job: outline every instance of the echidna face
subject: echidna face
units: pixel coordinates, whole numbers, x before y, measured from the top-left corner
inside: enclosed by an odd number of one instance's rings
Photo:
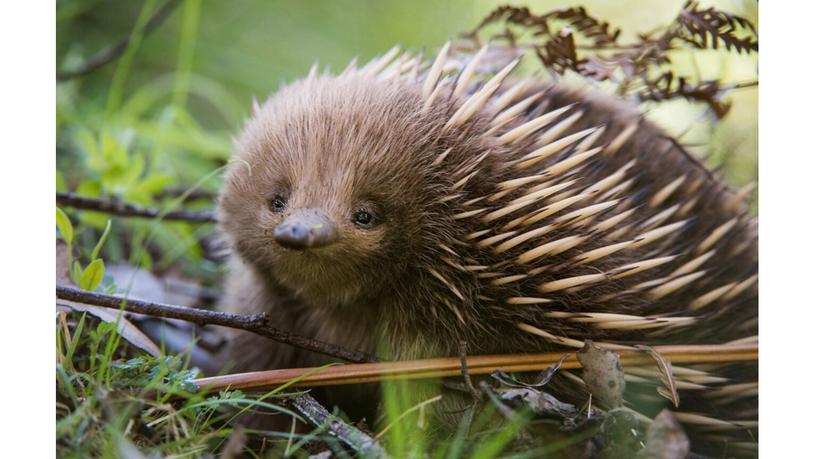
[[[423,208],[433,181],[426,174],[431,140],[415,117],[421,100],[418,95],[396,91],[387,84],[362,84],[340,78],[321,78],[314,81],[297,83],[282,90],[260,109],[248,124],[237,145],[236,156],[245,162],[235,164],[229,171],[221,203],[223,225],[244,259],[272,272],[285,285],[318,303],[343,304],[368,295],[375,296],[414,262],[408,257],[418,255],[416,234],[423,226]]]

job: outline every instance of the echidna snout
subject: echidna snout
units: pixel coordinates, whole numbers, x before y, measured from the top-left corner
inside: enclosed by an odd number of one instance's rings
[[[336,226],[332,220],[320,209],[299,209],[288,216],[284,222],[275,227],[273,234],[276,242],[283,247],[298,250],[320,248],[334,243],[338,237]]]

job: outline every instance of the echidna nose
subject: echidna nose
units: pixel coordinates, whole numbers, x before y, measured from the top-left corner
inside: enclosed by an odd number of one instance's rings
[[[325,213],[318,209],[299,209],[294,212],[275,228],[273,234],[275,241],[280,245],[289,249],[302,250],[321,247],[331,244],[337,240],[337,230],[335,225]]]

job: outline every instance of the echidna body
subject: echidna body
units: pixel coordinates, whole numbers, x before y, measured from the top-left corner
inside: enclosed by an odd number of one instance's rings
[[[484,50],[462,64],[450,57],[447,45],[432,63],[396,50],[360,68],[352,66],[338,76],[312,74],[281,89],[257,110],[240,137],[220,202],[220,219],[235,251],[224,306],[238,312],[271,311],[282,328],[348,347],[401,359],[457,355],[460,340],[467,341],[469,354],[553,351],[581,348],[585,339],[613,348],[671,343],[713,344],[757,339],[755,222],[742,205],[742,195],[729,190],[634,107],[609,97],[532,78],[518,79],[512,75],[516,60],[501,68],[489,66]],[[722,364],[675,369],[685,405],[705,411],[679,418],[712,437],[756,425],[756,383],[751,368]],[[233,356],[241,369],[300,367],[324,363],[320,357],[243,334],[232,341]]]

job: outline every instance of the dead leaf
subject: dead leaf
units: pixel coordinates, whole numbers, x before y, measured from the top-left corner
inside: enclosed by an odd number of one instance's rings
[[[675,407],[679,407],[679,396],[673,375],[671,362],[650,346],[642,345],[637,345],[636,348],[649,353],[657,363],[660,373],[661,382],[665,385],[665,388],[661,387],[656,388],[658,393],[672,402]]]
[[[649,427],[646,434],[646,440],[644,449],[639,452],[637,456],[638,459],[683,459],[688,456],[690,449],[690,444],[687,436],[671,410],[665,408],[654,420]]]
[[[622,406],[625,387],[624,373],[618,355],[611,351],[594,346],[591,340],[586,340],[583,348],[577,352],[577,357],[583,368],[582,377],[595,400],[602,406],[608,409],[613,409]]]
[[[492,372],[490,376],[506,386],[520,388],[538,388],[542,387],[548,383],[560,368],[563,362],[571,353],[568,353],[563,355],[557,363],[543,370],[535,379],[534,383],[526,383],[517,379],[505,372],[498,369]]]
[[[185,278],[178,273],[168,272],[159,277],[149,271],[132,266],[126,263],[117,263],[107,267],[106,274],[112,278],[115,285],[120,289],[127,292],[128,297],[151,302],[169,304],[188,307],[195,307],[200,296],[204,295],[204,289],[193,280]]]
[[[57,307],[67,307],[74,311],[82,312],[86,312],[108,323],[116,323],[118,318],[117,328],[117,332],[126,340],[135,346],[147,352],[154,357],[158,357],[161,353],[159,347],[146,335],[123,315],[119,318],[119,311],[117,310],[64,300],[58,300]]]
[[[502,389],[498,390],[503,400],[511,401],[517,399],[519,399],[535,413],[538,415],[546,415],[564,418],[575,416],[577,413],[575,406],[560,401],[551,395],[533,388],[521,387],[523,388]]]
[[[70,310],[88,313],[106,322],[112,323],[118,320],[117,331],[123,338],[135,346],[147,352],[157,358],[161,352],[159,348],[154,342],[129,320],[125,314],[119,317],[119,311],[113,309],[79,303],[65,300],[57,300],[56,307],[58,311]],[[67,252],[67,246],[62,240],[57,240],[56,247],[56,285],[64,285],[73,286],[68,273],[71,262]]]
[[[129,298],[134,298],[151,302],[164,303],[168,303],[167,299],[164,293],[164,284],[155,276],[149,272],[129,265],[125,263],[117,263],[107,267],[106,274],[111,277],[118,290],[126,291]]]
[[[62,239],[56,239],[56,285],[72,285],[70,277],[70,266],[72,261],[69,257],[67,249],[67,245]]]

